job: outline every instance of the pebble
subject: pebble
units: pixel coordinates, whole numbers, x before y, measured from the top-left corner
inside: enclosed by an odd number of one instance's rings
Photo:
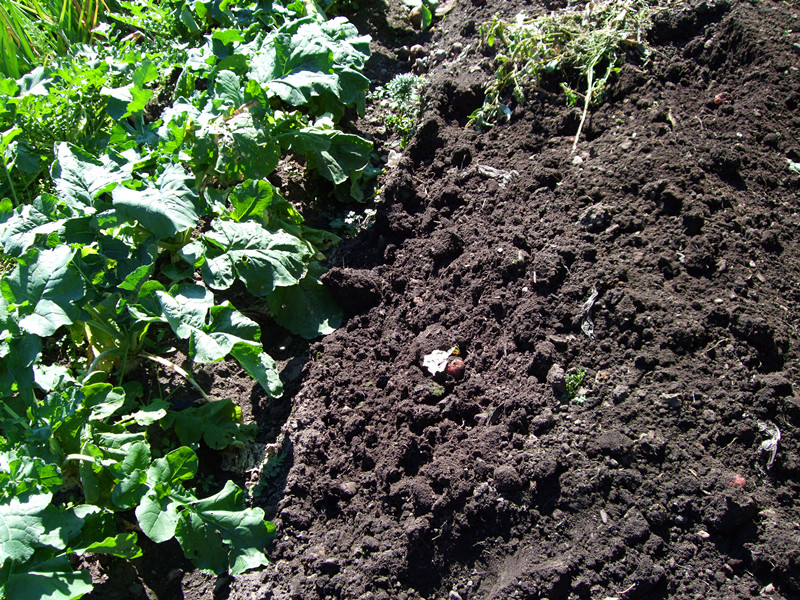
[[[571,161],[573,165],[582,165],[584,161],[582,157],[581,157],[577,155],[573,157],[572,161]]]
[[[410,55],[412,59],[416,59],[424,57],[428,54],[426,50],[421,44],[416,44],[410,47]]]
[[[553,387],[554,391],[560,394],[564,394],[566,391],[566,375],[564,369],[559,364],[555,364],[549,369],[546,380]]]

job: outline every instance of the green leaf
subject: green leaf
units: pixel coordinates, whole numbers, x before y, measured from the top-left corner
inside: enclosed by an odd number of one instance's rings
[[[238,222],[249,219],[262,219],[265,210],[272,204],[274,193],[274,188],[267,180],[248,180],[238,185],[231,191],[229,198],[232,208],[230,216],[233,220]]]
[[[231,71],[223,70],[218,74],[214,84],[214,90],[216,97],[224,101],[227,105],[238,108],[245,103],[244,96],[244,91],[239,77]]]
[[[137,544],[137,536],[134,532],[127,534],[118,534],[113,537],[108,537],[100,541],[90,544],[82,551],[88,553],[109,555],[128,560],[131,560],[142,556],[142,550]]]
[[[249,111],[245,110],[228,118],[219,117],[200,129],[197,134],[197,143],[192,152],[195,160],[205,166],[207,161],[214,163],[209,165],[218,173],[225,174],[235,180],[242,180],[248,178],[264,179],[273,173],[281,157],[280,148],[275,142],[266,123],[262,121],[257,126]]]
[[[132,508],[138,504],[149,489],[147,485],[147,472],[150,465],[150,448],[144,441],[132,444],[119,466],[119,470],[122,477],[112,490],[111,498],[114,505],[121,509],[126,510]]]
[[[226,289],[238,278],[244,282],[249,292],[257,296],[267,295],[279,287],[294,285],[306,274],[306,262],[311,258],[311,250],[305,242],[283,231],[271,232],[258,223],[250,221],[239,223],[219,220],[212,223],[212,231],[202,235],[207,247],[206,260],[202,268],[204,280],[211,288]]]
[[[242,490],[229,480],[220,492],[210,497],[195,501],[181,516],[181,522],[176,534],[187,555],[194,558],[206,567],[220,573],[223,569],[217,545],[209,547],[209,542],[221,538],[227,553],[227,566],[231,574],[235,576],[245,571],[268,564],[268,560],[263,550],[273,537],[274,527],[264,520],[264,512],[259,508],[245,508]]]
[[[198,462],[196,454],[189,447],[183,446],[172,451],[162,458],[154,460],[147,471],[147,483],[153,488],[168,490],[176,486],[179,482],[193,478],[197,472]]]
[[[173,412],[169,415],[180,443],[188,445],[197,443],[202,439],[210,448],[221,450],[228,447],[235,440],[243,441],[243,439],[250,436],[243,435],[242,418],[241,408],[229,399],[225,399]]]
[[[95,157],[74,145],[62,141],[56,147],[56,159],[51,170],[51,175],[57,192],[67,205],[81,215],[90,215],[95,212],[94,201],[98,196],[114,187],[117,183],[130,176],[133,165],[121,158],[108,155],[101,159]]]
[[[0,291],[6,300],[17,305],[20,313],[19,328],[25,332],[43,337],[51,336],[60,326],[71,324],[77,316],[77,308],[73,303],[84,296],[85,290],[83,282],[72,263],[75,252],[70,247],[62,245],[55,248],[41,251],[32,249],[19,259],[18,264],[12,273],[0,282]]]
[[[315,125],[292,131],[281,135],[281,142],[289,151],[306,155],[310,168],[315,168],[327,179],[338,185],[346,181],[351,174],[360,170],[367,166],[372,148],[372,142],[353,134],[347,134],[332,128],[332,124],[321,119]]]
[[[235,344],[243,342],[256,343],[260,337],[260,329],[257,324],[240,313],[227,302],[221,305],[214,305],[213,294],[206,288],[193,284],[182,284],[173,288],[170,293],[157,292],[164,316],[177,335],[183,339],[190,339],[190,355],[196,362],[205,363],[215,362],[225,357],[231,350]]]
[[[259,345],[247,343],[241,343],[234,345],[230,354],[238,361],[251,377],[257,380],[262,387],[274,398],[280,397],[283,392],[283,386],[277,368],[275,361],[266,353],[262,351]]]
[[[49,506],[53,495],[49,493],[32,494],[22,498],[11,498],[0,502],[0,565],[4,565],[8,559],[20,563],[28,560],[33,555],[35,547],[40,545],[39,538],[45,534],[45,527],[42,519],[44,510]]]
[[[146,229],[161,239],[170,238],[183,231],[194,228],[199,220],[198,204],[199,196],[191,187],[194,183],[194,178],[180,165],[168,165],[154,185],[149,183],[141,189],[133,189],[122,186],[115,187],[112,194],[114,208],[121,218],[128,221],[137,221]]]
[[[143,533],[156,543],[164,542],[174,537],[179,517],[179,505],[169,497],[160,497],[156,490],[151,490],[142,499],[135,511],[136,516]]]
[[[125,392],[123,388],[119,387],[114,388],[111,384],[105,383],[100,383],[83,386],[82,390],[85,396],[84,405],[90,410],[89,421],[103,421],[107,419],[124,405],[126,398]]]
[[[310,339],[331,333],[340,326],[343,315],[341,307],[326,288],[316,277],[310,273],[295,286],[278,288],[266,298],[271,311],[277,323],[285,327],[294,333]]]
[[[218,574],[225,572],[228,567],[228,555],[221,535],[213,525],[207,522],[199,515],[190,511],[184,511],[181,515],[175,532],[175,536],[180,544],[185,556],[200,569]]]
[[[6,598],[16,600],[76,600],[93,590],[91,575],[90,571],[73,571],[67,556],[63,555],[32,565],[28,565],[29,571],[10,574],[3,589]]]

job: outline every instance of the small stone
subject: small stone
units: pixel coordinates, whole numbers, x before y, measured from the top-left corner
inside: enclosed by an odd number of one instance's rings
[[[415,29],[421,29],[422,27],[423,15],[421,6],[416,6],[409,11],[408,17],[409,21]]]
[[[501,493],[506,492],[515,492],[523,489],[524,485],[523,480],[515,468],[507,465],[498,467],[494,471],[495,486]]]
[[[630,393],[630,389],[629,386],[622,384],[618,384],[613,390],[611,394],[613,399],[615,403],[619,403],[627,399]]]
[[[463,44],[460,42],[456,42],[452,45],[451,50],[452,54],[456,55],[461,53],[463,50]]]
[[[433,58],[436,62],[440,62],[444,60],[447,56],[446,50],[442,49],[436,49],[433,54]]]
[[[342,483],[339,488],[343,494],[347,497],[351,497],[355,496],[358,490],[358,486],[356,482],[351,481],[347,481]]]
[[[582,165],[584,161],[582,157],[575,155],[572,160],[572,164],[577,166]]]
[[[428,54],[426,50],[421,44],[416,44],[410,47],[410,55],[412,59],[416,59],[424,57]]]
[[[605,206],[601,203],[587,207],[579,217],[579,224],[590,232],[595,233],[600,232],[608,226],[609,220],[609,213]]]
[[[622,142],[619,146],[620,150],[627,151],[631,149],[633,145],[633,141],[630,139],[626,139],[626,140]]]
[[[549,370],[547,376],[547,383],[551,385],[554,390],[557,394],[566,394],[566,374],[563,368],[558,364],[554,364]]]

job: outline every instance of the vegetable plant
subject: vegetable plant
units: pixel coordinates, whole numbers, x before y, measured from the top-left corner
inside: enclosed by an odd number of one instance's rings
[[[229,481],[213,494],[197,493],[198,445],[220,450],[242,446],[256,435],[235,402],[202,388],[193,377],[194,366],[232,359],[274,398],[283,392],[276,362],[264,351],[261,327],[233,304],[242,294],[266,306],[275,322],[308,339],[333,331],[341,319],[341,310],[320,282],[322,252],[338,240],[335,235],[308,227],[299,211],[269,180],[283,157],[298,156],[309,171],[357,197],[372,147],[367,140],[338,128],[346,108],[363,109],[369,81],[360,73],[369,54],[369,41],[343,18],[332,19],[302,3],[234,6],[199,3],[174,5],[189,43],[158,37],[171,28],[152,28],[135,44],[126,29],[137,23],[132,8],[121,28],[107,30],[108,41],[74,48],[68,56],[21,77],[0,79],[0,257],[0,516],[0,597],[26,600],[79,598],[92,589],[89,573],[72,569],[71,555],[108,554],[128,560],[140,555],[139,534],[159,543],[175,538],[198,569],[235,575],[267,563],[266,548],[275,531],[260,508],[248,507],[244,491]],[[139,381],[143,366],[171,369],[188,383],[188,399],[178,403],[155,386],[147,390]]]

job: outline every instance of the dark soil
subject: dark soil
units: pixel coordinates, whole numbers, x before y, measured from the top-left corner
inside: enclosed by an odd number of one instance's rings
[[[798,375],[800,177],[786,160],[800,161],[800,9],[795,2],[716,0],[680,2],[656,19],[650,63],[625,65],[602,106],[592,113],[575,155],[570,151],[580,114],[559,96],[542,91],[514,108],[509,122],[482,133],[465,127],[468,115],[480,105],[493,62],[478,49],[477,26],[493,17],[543,10],[541,3],[521,0],[462,0],[430,33],[415,34],[381,6],[359,15],[359,26],[375,40],[370,76],[382,82],[413,65],[397,57],[401,45],[423,44],[429,59],[423,116],[400,164],[384,174],[375,224],[339,249],[327,284],[341,297],[349,316],[342,328],[291,360],[288,396],[274,405],[249,388],[237,394],[285,460],[266,475],[268,492],[255,498],[278,527],[269,567],[229,582],[181,570],[162,568],[173,587],[149,586],[159,598],[430,600],[662,598],[800,598],[800,401],[793,387]],[[421,365],[425,354],[457,345],[466,367],[463,379],[431,375]],[[584,390],[571,400],[564,395],[565,377],[585,369]],[[762,445],[771,435],[765,427],[781,434],[773,464]],[[386,135],[366,119],[384,155]]]

